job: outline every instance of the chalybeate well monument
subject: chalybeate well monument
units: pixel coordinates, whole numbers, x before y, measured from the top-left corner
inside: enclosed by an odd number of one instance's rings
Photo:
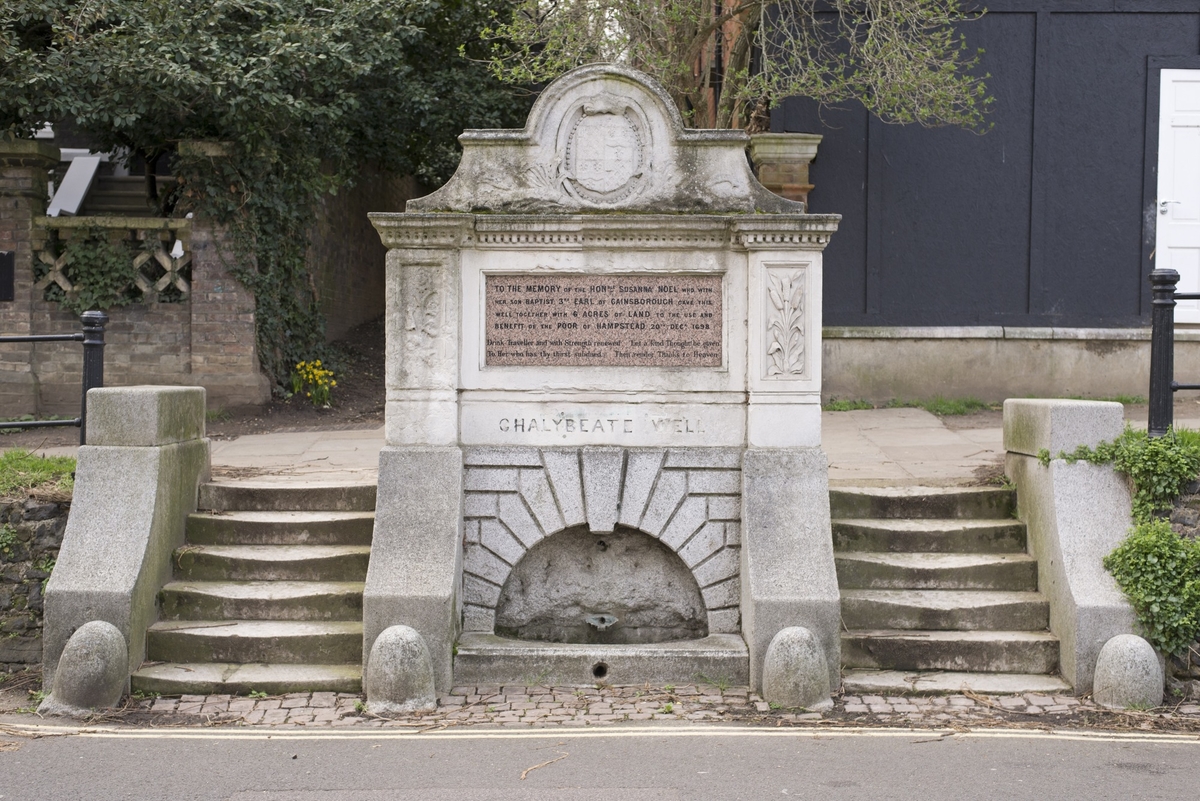
[[[820,446],[822,252],[837,227],[837,215],[816,215],[763,189],[749,168],[742,131],[688,130],[666,92],[649,77],[628,69],[600,65],[577,69],[551,84],[534,104],[525,129],[467,131],[459,170],[442,189],[407,205],[407,212],[371,215],[388,251],[386,446],[381,454],[375,532],[364,600],[364,656],[384,629],[399,625],[415,628],[429,649],[436,688],[485,683],[617,684],[722,681],[761,688],[768,647],[782,630],[800,627],[836,687],[839,665],[839,598],[831,543],[826,461]]]

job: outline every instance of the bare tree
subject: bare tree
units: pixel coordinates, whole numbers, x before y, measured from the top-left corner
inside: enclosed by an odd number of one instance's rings
[[[603,61],[625,64],[653,75],[664,84],[691,125],[760,128],[769,108],[788,96],[806,96],[828,105],[855,99],[886,122],[985,129],[983,114],[990,100],[977,69],[979,54],[970,52],[955,26],[980,16],[963,8],[960,0],[519,0],[513,17],[485,31],[493,46],[491,64],[494,74],[514,84],[545,82],[580,64]]]

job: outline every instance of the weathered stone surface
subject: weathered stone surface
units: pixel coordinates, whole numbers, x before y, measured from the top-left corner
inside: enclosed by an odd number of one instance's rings
[[[763,665],[769,644],[779,630],[799,625],[811,631],[825,654],[830,681],[835,681],[840,669],[840,601],[830,529],[827,463],[824,454],[817,448],[790,449],[749,449],[743,459],[743,512],[741,542],[743,568],[741,586],[742,627],[750,652],[751,687],[762,687]]]
[[[106,446],[157,446],[203,438],[205,434],[205,390],[201,387],[177,387],[143,386],[92,389],[88,394],[87,436],[89,445]]]
[[[1010,399],[1004,401],[1004,447],[1010,452],[1036,457],[1043,448],[1056,458],[1060,452],[1070,452],[1081,445],[1093,447],[1104,441],[1111,441],[1121,434],[1124,426],[1123,407],[1120,403],[1055,399]]]
[[[664,641],[707,636],[706,608],[694,579],[686,565],[664,545],[641,532],[625,529],[600,535],[579,528],[558,533],[536,545],[507,578],[496,607],[496,634],[529,639],[559,642],[627,643]],[[616,622],[602,631],[586,623],[589,615],[614,615]]]
[[[1035,456],[1009,452],[1006,458],[1006,473],[1017,486],[1020,519],[1026,523],[1030,551],[1038,563],[1038,590],[1050,600],[1050,630],[1060,638],[1060,672],[1078,694],[1091,691],[1096,660],[1103,645],[1114,636],[1136,631],[1135,614],[1122,592],[1104,568],[1101,560],[1124,540],[1131,524],[1131,501],[1127,482],[1108,465],[1072,464],[1057,459],[1044,468]],[[1071,452],[1079,443],[1052,436],[1056,444]],[[1006,418],[1012,407],[1006,404]]]
[[[408,625],[421,634],[431,655],[435,685],[441,691],[451,686],[452,645],[459,632],[462,576],[462,510],[463,478],[462,452],[456,447],[386,447],[381,451],[375,528],[364,596],[364,656],[368,655],[376,638],[385,630],[396,625]]]
[[[45,589],[44,676],[51,687],[58,660],[73,631],[91,620],[104,620],[118,627],[128,643],[127,677],[143,661],[146,630],[155,617],[157,592],[170,579],[172,553],[183,544],[186,519],[196,508],[198,487],[209,471],[208,440],[194,439],[156,446],[83,446],[79,448],[73,504],[55,569]],[[153,388],[171,396],[175,388]],[[146,400],[150,408],[159,408],[155,402]]]
[[[129,676],[129,659],[125,638],[117,627],[105,621],[96,620],[84,624],[71,635],[59,659],[50,695],[39,705],[38,714],[85,716],[95,709],[114,707],[119,703]]]
[[[430,653],[421,635],[413,628],[403,625],[395,625],[384,630],[374,641],[367,662],[364,679],[368,711],[374,714],[402,714],[436,708],[433,669]]]
[[[637,71],[610,65],[594,65],[575,70],[543,90],[522,131],[466,131],[460,138],[464,154],[455,176],[435,193],[407,203],[408,211],[556,213],[600,209],[650,211],[661,213],[700,211],[803,213],[804,206],[768,192],[752,175],[744,150],[750,139],[740,131],[685,129],[678,109],[662,87]],[[598,160],[604,169],[594,169]]]
[[[583,491],[589,529],[595,534],[612,532],[617,522],[621,485],[623,454],[620,448],[584,448],[582,454]]]
[[[831,708],[833,704],[830,695],[830,677],[827,660],[820,643],[811,631],[803,627],[794,626],[780,630],[773,638],[767,650],[763,670],[763,697],[767,701],[785,708],[799,708],[818,710]]]
[[[1143,638],[1130,634],[1114,636],[1103,645],[1097,658],[1093,683],[1093,699],[1106,708],[1122,709],[1135,708],[1144,709],[1156,707],[1162,703],[1164,683],[1163,670],[1157,654],[1151,645]]]

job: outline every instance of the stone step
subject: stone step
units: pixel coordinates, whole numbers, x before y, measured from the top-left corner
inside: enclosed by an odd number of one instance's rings
[[[1011,519],[1015,509],[1015,493],[1011,490],[983,487],[839,487],[830,491],[831,516],[835,518],[872,519],[887,518],[952,519]]]
[[[835,552],[835,565],[841,590],[868,589],[915,589],[1037,591],[1037,561],[1025,554],[951,554],[917,553]]]
[[[970,631],[852,630],[842,633],[842,662],[845,667],[893,670],[943,670],[954,671],[1044,674],[1054,672],[1058,667],[1059,640],[1048,632],[1010,631]]]
[[[841,614],[843,625],[851,629],[962,630],[1012,630],[1031,631],[1046,630],[1049,624],[1049,603],[1039,593],[972,590],[843,590],[841,596]]]
[[[354,621],[274,621],[260,620],[200,621],[167,621],[153,623],[147,631],[147,659],[151,661],[219,663],[361,664],[363,631],[362,623]]]
[[[168,663],[146,664],[131,675],[131,691],[167,695],[204,694],[247,694],[255,691],[275,695],[293,692],[312,692],[327,691],[357,693],[362,691],[361,664],[249,664],[227,663]]]
[[[160,594],[162,620],[285,620],[308,621],[362,621],[364,582],[277,581],[172,581],[165,585]]]
[[[220,513],[195,513],[188,516],[186,537],[188,544],[205,545],[370,545],[374,523],[374,512],[365,511],[236,511]]]
[[[957,553],[1023,553],[1026,549],[1026,526],[1016,520],[926,519],[833,519],[832,524],[834,550],[846,551]]]
[[[887,671],[863,669],[851,669],[843,672],[842,687],[844,693],[854,695],[878,694],[888,696],[922,694],[936,695],[962,693],[966,691],[990,695],[1020,695],[1027,694],[1064,696],[1074,694],[1071,686],[1058,676],[1039,674],[1011,673],[997,673],[897,671]]]
[[[178,578],[188,581],[221,580],[252,581],[280,580],[289,581],[365,581],[371,547],[366,545],[188,545],[175,551],[175,561]]]
[[[223,482],[212,482],[201,485],[199,495],[199,508],[216,511],[322,511],[363,512],[373,511],[375,507],[376,484],[320,484],[303,481],[291,481],[287,483]]]

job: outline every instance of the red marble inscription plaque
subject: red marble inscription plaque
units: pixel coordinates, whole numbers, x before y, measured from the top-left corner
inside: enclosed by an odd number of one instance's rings
[[[489,366],[589,366],[720,367],[723,362],[723,279],[717,274],[614,275],[545,273],[528,275],[485,275],[485,364]]]

